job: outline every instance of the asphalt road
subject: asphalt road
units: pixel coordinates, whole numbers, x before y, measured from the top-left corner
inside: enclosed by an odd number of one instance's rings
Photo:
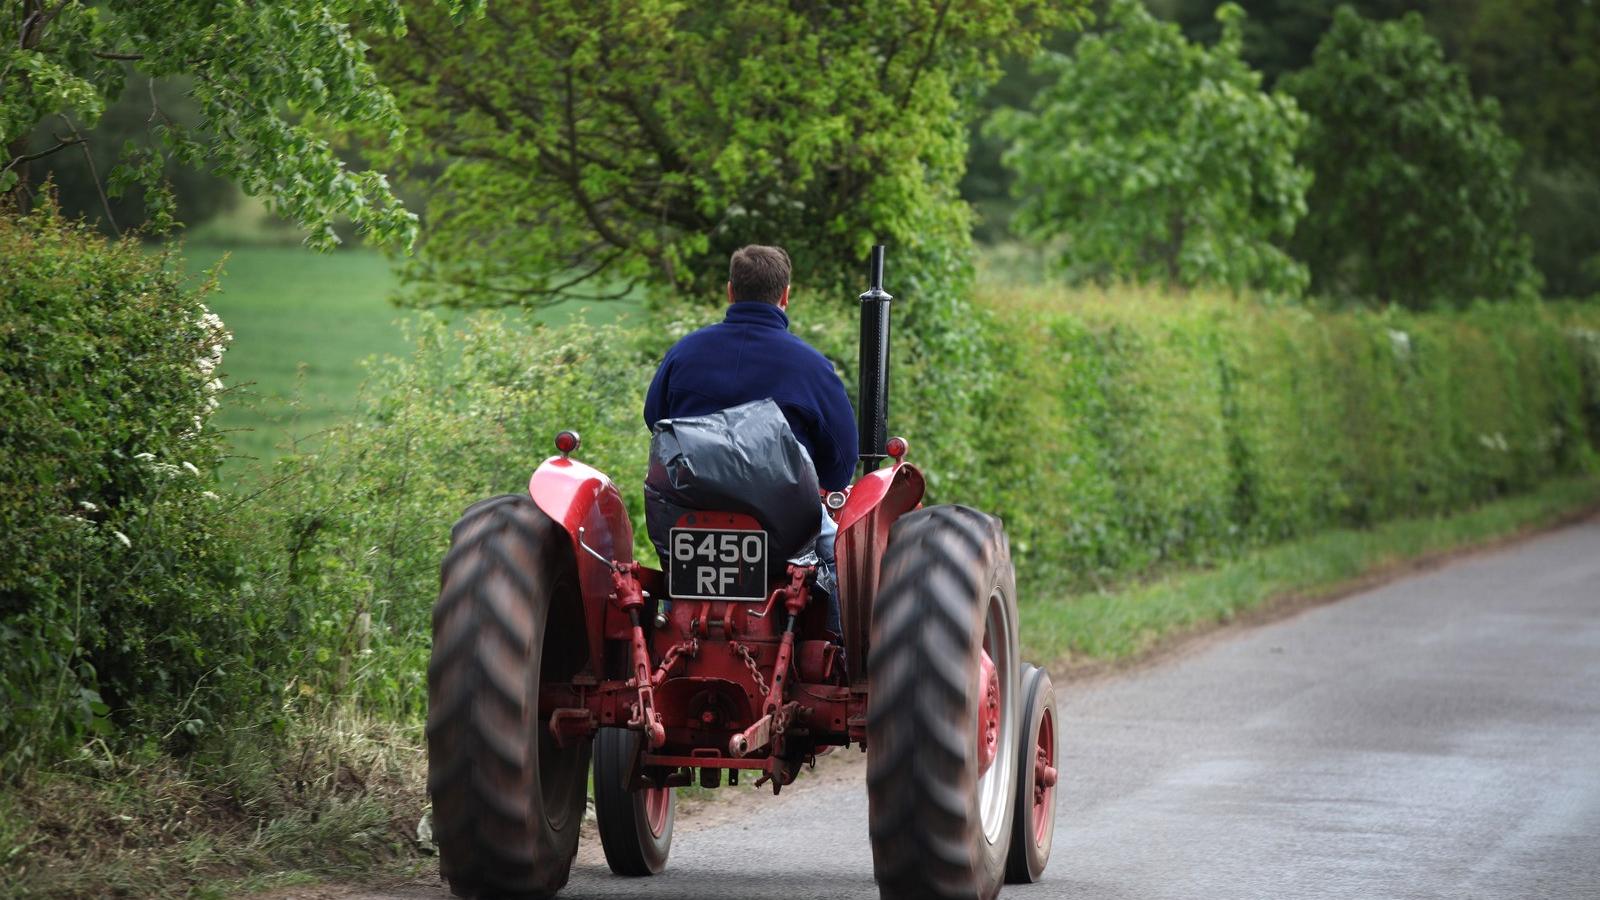
[[[1600,521],[1591,521],[1301,613],[1278,623],[1223,634],[1134,673],[1057,686],[1064,731],[1063,798],[1052,859],[1043,884],[1005,890],[1002,897],[1141,898],[1600,898]],[[593,853],[584,852],[563,898],[874,898],[861,765],[842,760],[801,791],[735,803],[732,814],[716,808],[679,829],[667,873],[651,879],[613,878]]]

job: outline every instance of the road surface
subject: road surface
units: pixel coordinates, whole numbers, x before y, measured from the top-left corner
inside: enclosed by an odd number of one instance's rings
[[[1274,624],[1223,634],[1137,672],[1057,686],[1065,732],[1062,799],[1052,859],[1043,884],[1005,889],[1006,898],[1600,898],[1600,521],[1594,520],[1310,610]],[[613,878],[593,852],[584,851],[563,898],[874,898],[861,764],[840,760],[802,791],[737,802],[732,815],[719,806],[679,829],[667,873],[652,879]],[[421,887],[401,890],[407,898],[449,894]]]

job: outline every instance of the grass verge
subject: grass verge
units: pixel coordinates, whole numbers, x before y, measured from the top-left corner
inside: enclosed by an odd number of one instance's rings
[[[57,770],[31,773],[0,788],[0,897],[224,897],[308,882],[401,878],[435,870],[414,839],[425,801],[421,730],[338,712],[295,718],[300,724],[286,736],[232,733],[217,751],[180,763],[158,753],[118,758],[98,745]],[[1057,600],[1024,603],[1025,647],[1032,658],[1064,661],[1066,671],[1120,664],[1217,626],[1347,592],[1431,560],[1573,519],[1600,504],[1600,475],[1551,482],[1538,490],[1451,516],[1396,521],[1364,531],[1341,530],[1255,551],[1217,567]],[[1046,580],[1036,577],[1031,595],[1038,596]]]
[[[1393,574],[1448,554],[1556,524],[1593,509],[1600,501],[1600,475],[1554,480],[1536,490],[1449,515],[1391,521],[1365,530],[1342,529],[1255,550],[1206,570],[1178,572],[1156,580],[1052,600],[1023,601],[1024,648],[1033,659],[1060,661],[1066,669],[1114,664],[1143,656],[1183,637],[1287,604],[1333,598]],[[1037,578],[1023,596],[1040,596],[1047,588],[1043,579]]]
[[[48,771],[34,771],[0,789],[0,897],[228,897],[258,889],[325,878],[369,877],[378,872],[404,872],[423,864],[414,838],[424,802],[425,765],[420,730],[339,712],[305,719],[287,735],[232,733],[207,752],[182,762],[156,752],[116,756],[96,744],[77,759]]]

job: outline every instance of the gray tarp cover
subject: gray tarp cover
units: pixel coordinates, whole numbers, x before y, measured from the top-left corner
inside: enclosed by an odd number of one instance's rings
[[[771,399],[752,402],[707,415],[664,419],[655,424],[644,491],[648,533],[659,555],[667,560],[670,530],[687,511],[717,511],[743,513],[755,517],[769,534],[769,564],[775,571],[790,557],[806,549],[819,530],[821,519],[818,482],[810,455],[794,436],[780,408]]]

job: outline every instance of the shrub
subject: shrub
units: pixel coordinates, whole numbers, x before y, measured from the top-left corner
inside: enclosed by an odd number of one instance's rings
[[[494,494],[524,491],[533,468],[552,453],[552,438],[563,427],[582,433],[581,458],[620,481],[642,537],[641,483],[647,458],[648,434],[640,416],[651,370],[621,331],[583,327],[522,329],[498,313],[469,317],[457,330],[429,316],[418,327],[413,357],[376,364],[357,419],[331,433],[318,451],[286,456],[277,462],[275,491],[264,496],[256,511],[262,527],[251,551],[253,578],[240,589],[242,605],[275,610],[296,636],[281,666],[291,697],[310,706],[355,698],[398,718],[423,713],[431,609],[451,525],[470,503]]]
[[[1341,7],[1315,52],[1311,67],[1285,77],[1280,84],[1312,118],[1301,158],[1315,175],[1308,198],[1309,212],[1293,239],[1296,255],[1310,266],[1313,290],[1420,305],[1464,298],[1527,295],[1538,286],[1529,242],[1518,221],[1527,201],[1515,178],[1520,147],[1501,130],[1497,103],[1473,97],[1464,68],[1446,61],[1443,50],[1414,12],[1395,22],[1366,21],[1350,7]]]
[[[240,695],[226,684],[245,638],[227,588],[235,576],[235,557],[223,533],[224,503],[209,489],[219,453],[218,437],[205,428],[221,385],[213,374],[229,335],[201,301],[205,290],[183,284],[169,258],[149,255],[134,241],[107,242],[81,225],[64,222],[49,205],[27,218],[0,217],[0,486],[0,697],[0,765],[47,757],[88,734],[107,735],[120,723],[178,737],[212,720],[223,697]]]
[[[1218,8],[1222,39],[1212,47],[1187,42],[1176,25],[1157,21],[1137,0],[1119,0],[1110,6],[1108,31],[1081,39],[1071,55],[1046,55],[1040,68],[1056,79],[1035,96],[1030,113],[1007,109],[996,115],[994,131],[1014,142],[1004,159],[1015,171],[1014,193],[1022,200],[1015,222],[1033,237],[1059,240],[1062,267],[1076,280],[1141,279],[1181,286],[1207,284],[1299,295],[1307,282],[1306,269],[1281,249],[1306,209],[1305,194],[1311,175],[1293,156],[1308,121],[1291,98],[1262,92],[1260,75],[1241,61],[1243,11],[1231,2]]]
[[[1479,307],[1457,313],[1334,312],[1266,308],[1197,294],[1186,300],[1113,293],[991,292],[986,305],[997,310],[1000,401],[991,408],[983,482],[972,498],[1005,516],[1024,575],[1056,592],[1170,562],[1205,562],[1256,545],[1336,527],[1369,525],[1399,517],[1444,512],[1530,488],[1557,474],[1593,469],[1600,413],[1600,363],[1595,356],[1594,308],[1519,304]]]

